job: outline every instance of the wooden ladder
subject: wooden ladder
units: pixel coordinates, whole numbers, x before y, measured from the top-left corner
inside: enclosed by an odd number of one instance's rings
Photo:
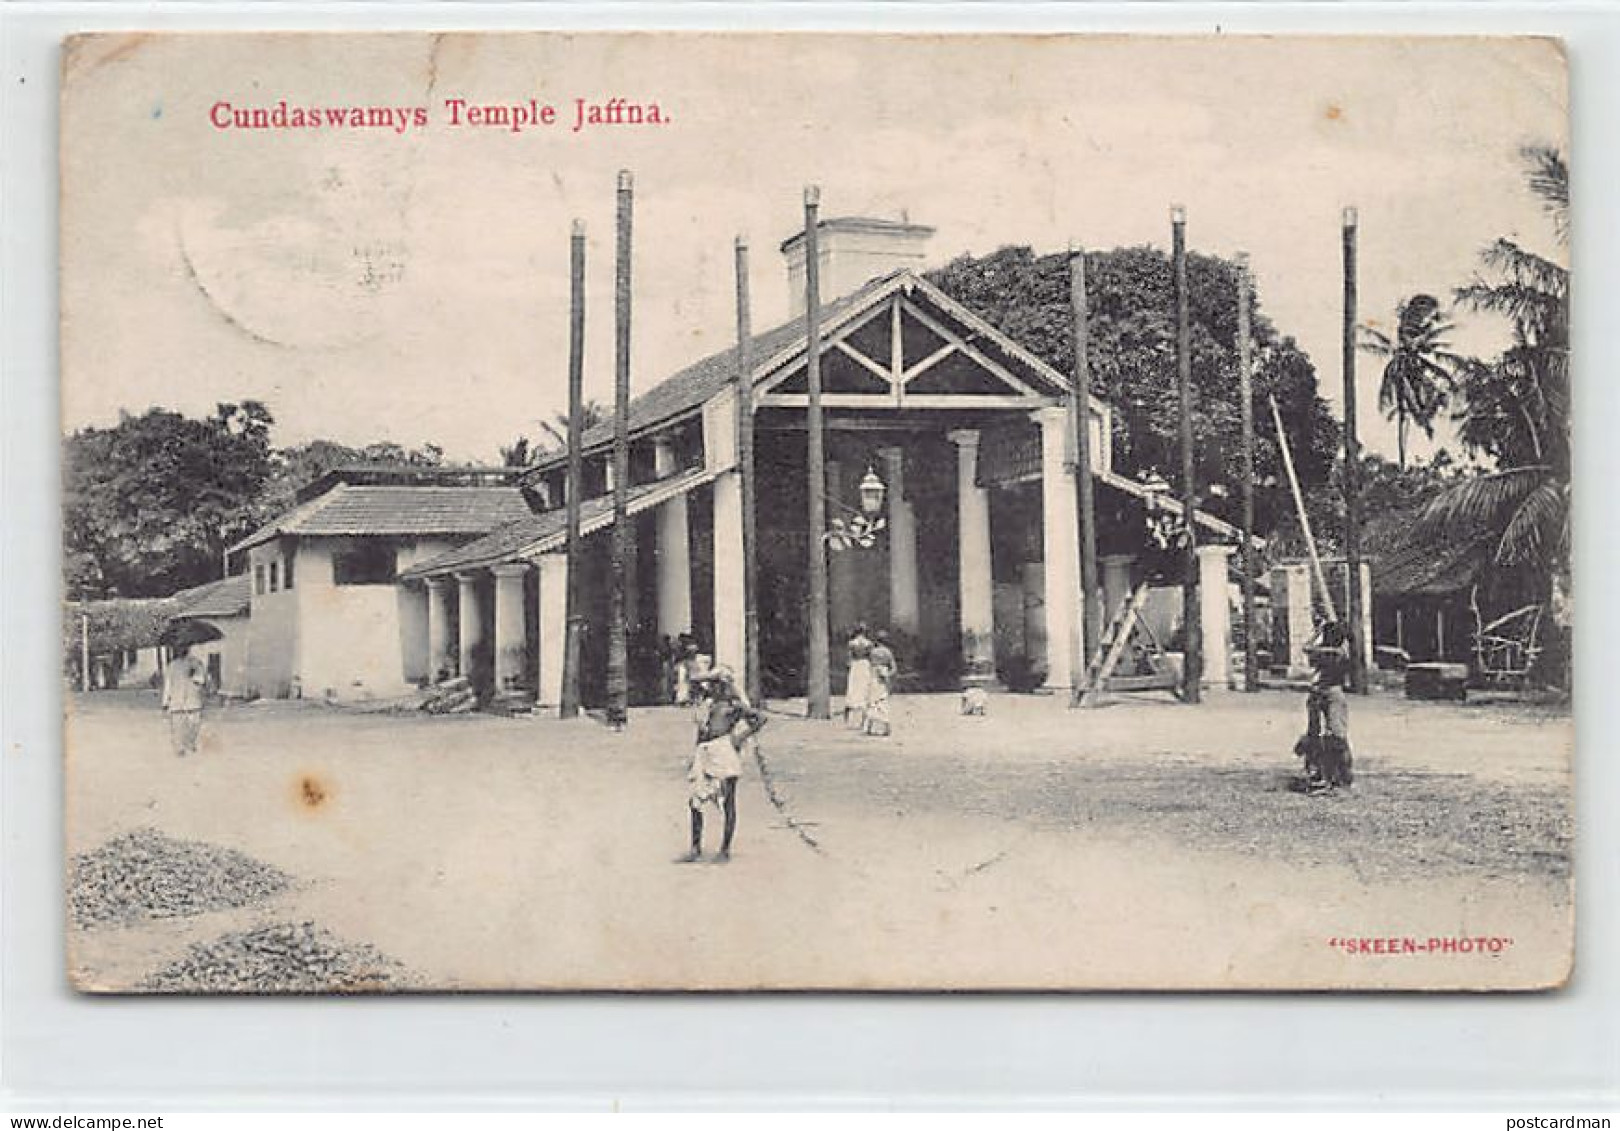
[[[1144,580],[1120,606],[1109,623],[1087,670],[1084,682],[1076,699],[1077,706],[1097,706],[1107,691],[1128,692],[1154,690],[1169,690],[1179,695],[1179,681],[1158,638],[1141,614],[1149,594],[1149,584]],[[1149,663],[1153,670],[1149,674],[1115,675],[1116,670],[1132,641],[1140,633],[1148,650]]]

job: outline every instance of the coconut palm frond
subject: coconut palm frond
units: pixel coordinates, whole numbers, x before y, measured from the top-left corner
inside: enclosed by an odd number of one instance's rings
[[[1500,564],[1547,563],[1550,553],[1568,543],[1569,508],[1567,491],[1563,485],[1546,479],[1534,488],[1512,512],[1499,538],[1495,557]]]
[[[1427,503],[1414,524],[1414,535],[1421,537],[1451,537],[1504,526],[1509,516],[1542,483],[1548,467],[1530,466],[1476,476],[1447,487]]]
[[[1363,324],[1358,327],[1363,340],[1358,343],[1359,348],[1367,352],[1382,356],[1387,355],[1395,350],[1395,344],[1389,336],[1369,325]]]
[[[1489,305],[1494,295],[1509,294],[1522,290],[1561,301],[1567,299],[1569,273],[1567,268],[1506,238],[1499,238],[1480,251],[1481,263],[1504,278],[1499,282],[1491,283],[1478,277],[1458,294],[1458,300],[1480,309],[1488,309],[1511,315],[1511,310]]]
[[[1545,209],[1553,222],[1555,235],[1561,244],[1566,244],[1568,239],[1569,205],[1569,174],[1567,164],[1559,150],[1548,146],[1526,146],[1520,151],[1526,165],[1528,182],[1533,192],[1542,199]]]

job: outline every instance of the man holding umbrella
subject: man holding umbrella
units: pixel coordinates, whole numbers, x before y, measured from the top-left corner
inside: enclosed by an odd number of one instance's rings
[[[209,626],[179,619],[165,630],[163,642],[175,651],[164,672],[161,705],[168,716],[171,738],[177,756],[183,757],[197,752],[207,675],[206,669],[202,662],[190,652],[191,644],[205,634]]]

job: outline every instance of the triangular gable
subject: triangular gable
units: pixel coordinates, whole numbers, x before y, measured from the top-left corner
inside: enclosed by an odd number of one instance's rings
[[[908,271],[900,272],[823,330],[821,365],[823,403],[829,407],[1000,408],[1031,409],[1050,405],[1067,393],[1066,380],[938,289]],[[756,386],[762,407],[802,407],[807,401],[805,343],[801,340],[757,369]]]
[[[1012,392],[953,392],[961,383],[942,374],[945,390],[916,395],[956,398],[947,407],[1027,407],[1066,396],[1068,380],[983,319],[910,270],[902,269],[872,280],[854,292],[822,304],[823,361],[838,353],[888,387],[888,393],[845,370],[838,380],[856,391],[832,393],[828,406],[835,407],[846,397],[859,404],[894,403],[892,376],[894,365],[892,309],[902,301],[901,348],[905,349],[908,324],[916,321],[923,329],[909,331],[913,345],[930,342],[941,325],[962,342],[956,348],[992,372],[1000,371]],[[704,404],[736,382],[737,352],[734,346],[695,362],[636,397],[631,404],[631,435],[637,437],[697,415]],[[756,404],[773,394],[803,402],[804,319],[802,315],[753,337],[751,352],[754,385],[761,395]],[[605,450],[612,438],[611,423],[603,422],[585,433],[583,448],[587,455]],[[557,451],[530,468],[530,475],[561,466],[566,454]],[[922,357],[906,356],[904,369],[912,370],[950,345],[941,336],[936,349]],[[1107,417],[1108,405],[1093,395],[1090,408],[1094,416]],[[798,384],[779,390],[774,387],[790,379]],[[917,408],[929,402],[912,401]]]

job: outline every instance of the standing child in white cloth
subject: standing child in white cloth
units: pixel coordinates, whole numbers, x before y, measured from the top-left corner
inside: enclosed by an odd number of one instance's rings
[[[897,662],[887,632],[880,631],[875,634],[874,643],[870,655],[871,678],[864,730],[867,735],[887,737],[891,734],[889,707],[893,683],[898,671]]]
[[[163,680],[161,704],[168,717],[172,741],[176,755],[183,757],[197,752],[207,671],[199,660],[191,655],[188,646],[181,645],[166,667]]]
[[[870,659],[873,643],[864,624],[857,624],[847,642],[848,671],[843,711],[845,725],[852,725],[858,729],[864,729],[867,709],[870,699],[872,679],[872,667]]]
[[[690,852],[681,861],[694,862],[703,858],[704,807],[713,802],[721,809],[724,819],[723,838],[717,858],[721,863],[729,859],[736,825],[736,786],[742,770],[742,751],[766,722],[763,712],[753,708],[735,683],[729,670],[721,665],[694,678],[694,690],[701,696],[696,744],[688,772],[690,821]]]

